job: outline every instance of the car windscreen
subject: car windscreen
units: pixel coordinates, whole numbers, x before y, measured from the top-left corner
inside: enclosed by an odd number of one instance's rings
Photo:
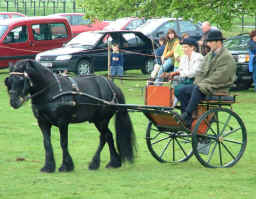
[[[70,42],[68,42],[66,46],[70,47],[75,46],[94,46],[99,41],[103,34],[104,33],[92,32],[85,32],[83,33],[82,33],[73,38]]]
[[[8,28],[8,26],[6,25],[0,25],[0,38],[1,38]]]
[[[228,50],[235,51],[241,51],[248,50],[248,43],[250,39],[249,35],[248,34],[245,34],[241,35],[234,37],[228,39],[224,41],[224,45]]]

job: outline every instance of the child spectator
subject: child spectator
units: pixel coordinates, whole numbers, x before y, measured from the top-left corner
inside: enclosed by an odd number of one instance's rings
[[[111,72],[111,76],[123,76],[123,72],[124,70],[123,65],[124,63],[123,54],[119,52],[119,45],[117,43],[113,43],[112,46],[111,61],[110,68]]]
[[[161,36],[163,37],[160,37],[159,41],[159,45],[160,45],[155,51],[155,57],[156,55],[154,69],[151,74],[151,80],[154,81],[154,79],[155,79],[158,72],[162,64],[161,59],[161,57],[164,51],[165,47],[165,37]]]

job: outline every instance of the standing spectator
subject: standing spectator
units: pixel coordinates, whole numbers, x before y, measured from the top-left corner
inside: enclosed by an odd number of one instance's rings
[[[151,74],[151,79],[153,82],[162,64],[161,61],[161,57],[164,51],[165,47],[165,37],[160,37],[159,41],[159,45],[160,45],[155,51],[155,57],[156,55],[154,69]]]
[[[252,72],[252,74],[254,85],[254,89],[256,92],[256,30],[252,30],[254,31],[251,31],[250,36],[251,39],[250,40],[248,43],[249,49],[249,53],[250,57],[249,62],[249,72]]]
[[[111,76],[123,76],[124,69],[123,67],[124,61],[123,54],[119,52],[119,45],[117,43],[113,43],[112,46],[111,61],[110,68],[111,72]]]
[[[201,65],[201,69],[195,76],[194,84],[187,85],[182,88],[181,89],[177,99],[181,102],[181,109],[182,113],[181,118],[183,120],[186,127],[190,129],[192,122],[192,114],[196,109],[201,100],[205,98],[206,95],[212,95],[217,92],[228,93],[229,89],[233,84],[236,78],[236,65],[234,60],[232,56],[228,50],[223,47],[223,41],[224,39],[221,32],[217,30],[210,31],[206,40],[208,46],[212,49],[205,57]]]
[[[173,29],[169,29],[167,34],[166,37],[166,43],[165,48],[163,54],[161,58],[161,60],[163,64],[159,71],[157,75],[156,82],[160,82],[164,79],[161,76],[164,72],[173,71],[174,63],[174,50],[176,46],[177,45],[179,44],[179,40],[177,35],[175,31]]]
[[[207,21],[206,21],[202,23],[202,30],[203,34],[201,38],[198,42],[199,46],[199,49],[202,55],[204,56],[210,51],[210,47],[206,45],[208,44],[207,43],[206,39],[210,30],[211,30],[211,24]]]

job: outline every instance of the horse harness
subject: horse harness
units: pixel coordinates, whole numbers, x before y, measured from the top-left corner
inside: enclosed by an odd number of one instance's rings
[[[109,82],[106,78],[107,77],[102,77],[106,82],[111,91],[113,96],[111,101],[108,101],[80,91],[80,90],[76,81],[71,77],[67,77],[71,83],[72,87],[72,91],[63,91],[63,90],[60,79],[58,78],[57,74],[53,73],[55,79],[57,83],[58,89],[58,94],[57,94],[49,99],[49,103],[54,101],[58,98],[67,95],[71,95],[73,96],[73,100],[69,102],[65,102],[63,101],[60,103],[64,103],[68,105],[75,106],[78,104],[76,98],[76,96],[80,95],[81,96],[85,96],[89,98],[93,99],[104,104],[110,105],[113,104],[118,103],[117,95],[113,88]],[[25,72],[11,72],[8,74],[13,75],[19,75],[24,76],[25,80],[27,80],[27,81],[24,81],[24,90],[26,86],[26,82],[28,81],[30,87],[33,87],[33,83],[31,79],[27,73]],[[29,96],[24,98],[24,102],[34,98],[44,93],[53,83],[48,85],[48,86]],[[96,106],[99,104],[85,103],[88,105],[92,105]]]

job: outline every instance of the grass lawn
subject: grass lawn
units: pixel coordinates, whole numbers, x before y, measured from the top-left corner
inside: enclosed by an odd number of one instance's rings
[[[1,119],[0,128],[0,199],[20,198],[25,199],[98,199],[135,199],[140,198],[161,199],[253,199],[256,194],[256,138],[255,134],[256,128],[255,122],[256,108],[256,93],[251,90],[236,92],[239,102],[232,107],[241,117],[246,125],[248,136],[248,143],[246,151],[240,161],[233,168],[219,169],[204,168],[194,156],[187,162],[179,164],[161,164],[153,158],[146,147],[145,134],[148,121],[142,113],[130,113],[133,123],[137,138],[138,152],[135,164],[127,164],[118,169],[106,169],[105,166],[109,159],[107,146],[102,153],[100,170],[90,172],[87,167],[97,147],[99,134],[93,124],[86,123],[69,126],[69,149],[75,163],[75,172],[63,173],[56,172],[51,174],[39,173],[44,161],[44,152],[41,133],[32,114],[30,101],[16,111],[9,106],[9,101],[3,79],[7,76],[7,70],[0,71],[0,89],[1,93],[0,104]],[[141,81],[133,82],[114,80],[122,89],[129,104],[144,104],[144,97],[142,91],[145,82]],[[52,130],[52,144],[54,149],[57,169],[61,163],[62,154],[59,143],[59,133],[55,126]],[[139,74],[139,71],[132,71],[128,74]],[[24,161],[17,161],[17,158],[24,158]],[[113,131],[113,121],[110,127]]]

